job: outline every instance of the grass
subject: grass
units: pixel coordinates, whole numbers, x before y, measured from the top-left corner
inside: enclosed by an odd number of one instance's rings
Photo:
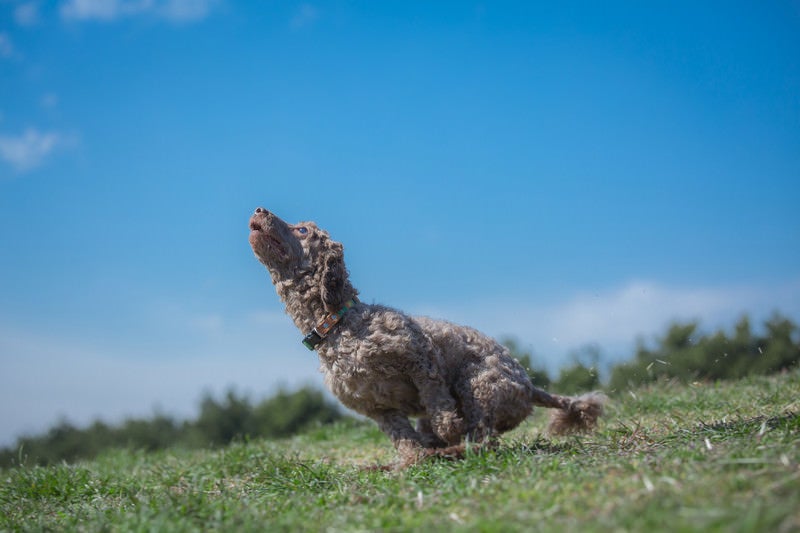
[[[538,412],[524,426],[505,436],[498,450],[473,453],[461,462],[433,461],[402,471],[386,472],[363,469],[362,465],[389,462],[393,455],[387,440],[370,423],[350,422],[320,428],[288,440],[236,443],[222,450],[192,451],[173,450],[150,454],[121,450],[108,453],[93,461],[44,467],[20,466],[0,472],[0,530],[163,531],[365,530],[564,531],[800,531],[800,370],[778,376],[749,378],[736,382],[683,386],[669,381],[622,394],[615,398],[599,432],[589,437],[549,440],[540,434],[547,413]]]

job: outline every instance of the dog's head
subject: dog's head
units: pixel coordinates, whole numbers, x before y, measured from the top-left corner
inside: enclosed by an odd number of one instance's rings
[[[296,224],[289,224],[264,208],[258,207],[249,222],[250,232],[249,241],[257,259],[267,267],[275,283],[282,280],[290,280],[309,275],[318,280],[320,296],[327,309],[333,311],[338,310],[345,300],[345,292],[348,274],[344,264],[342,244],[332,240],[328,233],[312,222],[303,222]]]

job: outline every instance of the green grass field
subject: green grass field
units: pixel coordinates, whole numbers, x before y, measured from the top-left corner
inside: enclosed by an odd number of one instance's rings
[[[620,531],[800,531],[800,370],[781,375],[714,384],[701,383],[685,386],[667,382],[615,396],[598,433],[593,436],[552,440],[542,435],[547,413],[539,410],[525,425],[504,437],[498,450],[474,453],[462,461],[432,461],[401,471],[384,472],[365,469],[364,465],[389,463],[394,456],[388,441],[370,423],[350,422],[321,428],[288,440],[238,443],[221,450],[195,451],[173,450],[151,454],[115,450],[91,462],[47,467],[17,467],[0,473],[0,530],[169,531],[319,530]]]

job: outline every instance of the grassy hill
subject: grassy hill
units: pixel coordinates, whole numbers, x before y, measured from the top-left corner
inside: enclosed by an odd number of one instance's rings
[[[402,471],[383,472],[365,469],[364,465],[389,463],[393,456],[388,440],[369,423],[348,422],[320,428],[288,440],[243,442],[215,451],[109,452],[93,461],[47,467],[25,466],[17,467],[0,471],[0,530],[137,530],[175,531],[354,530],[609,531],[613,530],[732,531],[800,531],[800,369],[773,377],[750,377],[737,382],[697,383],[687,386],[665,381],[615,397],[597,435],[550,440],[541,434],[547,414],[539,410],[526,424],[504,437],[499,450],[476,453],[459,462],[433,461]]]

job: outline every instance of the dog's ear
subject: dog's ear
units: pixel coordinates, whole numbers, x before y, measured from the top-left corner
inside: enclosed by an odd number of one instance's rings
[[[323,302],[327,310],[331,312],[337,311],[344,304],[344,292],[347,275],[347,272],[344,264],[343,247],[341,243],[330,241],[328,244],[328,248],[323,258],[324,263],[320,291]]]

